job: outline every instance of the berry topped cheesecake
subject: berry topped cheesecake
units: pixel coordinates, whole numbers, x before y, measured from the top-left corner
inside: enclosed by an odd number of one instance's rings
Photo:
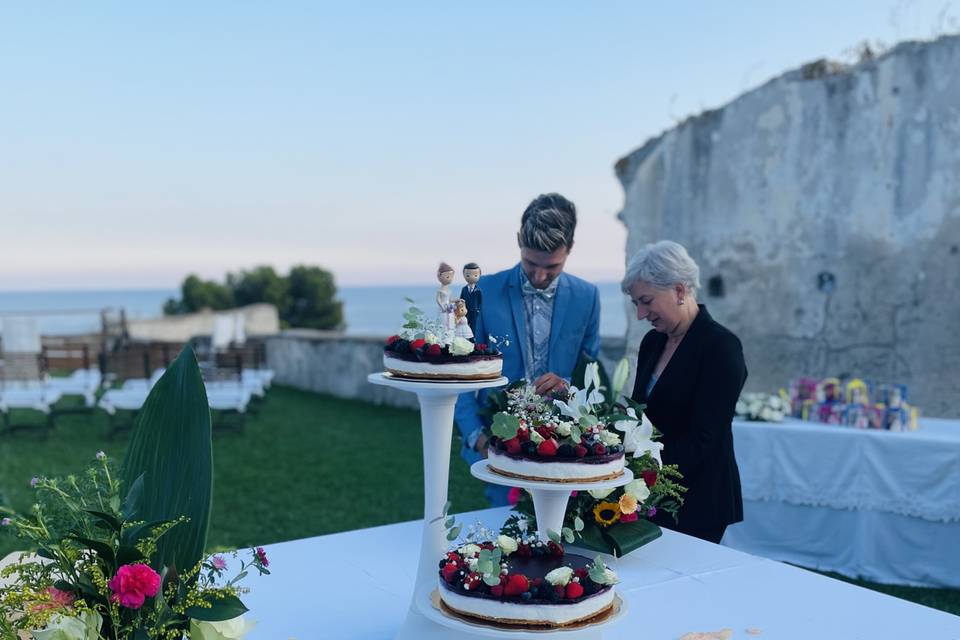
[[[578,555],[566,553],[562,545],[553,541],[544,543],[534,539],[520,540],[501,534],[496,540],[479,544],[465,544],[450,552],[440,561],[438,579],[440,600],[447,611],[465,619],[504,626],[532,629],[558,628],[602,620],[612,612],[614,606],[616,574],[605,566],[599,558],[593,561]]]
[[[557,406],[569,409],[575,400],[550,400],[536,394],[531,385],[518,385],[506,391],[508,411],[495,414],[489,440],[487,464],[489,470],[504,476],[528,480],[562,483],[589,482],[614,479],[623,475],[625,466],[625,451],[619,435],[592,415],[587,415],[575,410],[565,412]],[[581,415],[578,420],[566,414]]]
[[[503,357],[498,348],[482,343],[475,343],[461,337],[453,337],[446,343],[432,333],[422,332],[420,337],[395,335],[388,338],[384,350],[383,362],[385,371],[396,377],[418,380],[432,381],[485,380],[496,379],[501,376]]]

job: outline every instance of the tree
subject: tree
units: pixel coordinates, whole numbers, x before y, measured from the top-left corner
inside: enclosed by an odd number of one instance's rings
[[[205,308],[220,310],[231,308],[235,306],[233,293],[230,288],[213,281],[202,281],[198,276],[191,274],[183,282],[181,288],[182,298],[178,300],[171,298],[164,305],[164,314],[172,315],[195,312]]]
[[[195,312],[205,308],[220,310],[258,303],[269,303],[276,306],[282,326],[334,330],[344,328],[342,302],[336,299],[336,287],[333,274],[326,270],[315,266],[299,265],[292,268],[288,276],[280,276],[271,266],[259,266],[249,271],[228,274],[225,285],[210,281],[204,281],[192,274],[185,279],[181,287],[182,299],[169,299],[164,306],[164,314],[171,315]]]
[[[323,268],[299,265],[292,268],[288,277],[290,304],[285,320],[290,326],[319,329],[343,329],[343,315],[342,302],[336,299],[336,288],[332,274]]]

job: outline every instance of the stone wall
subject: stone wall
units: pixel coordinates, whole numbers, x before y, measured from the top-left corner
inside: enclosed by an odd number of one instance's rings
[[[785,74],[715,110],[693,117],[620,160],[615,167],[626,196],[620,217],[628,228],[627,256],[646,243],[666,238],[683,243],[701,266],[702,301],[708,304],[713,315],[743,339],[750,373],[749,390],[776,390],[798,375],[853,375],[909,385],[911,398],[927,415],[960,416],[960,409],[960,179],[960,37],[954,36],[927,43],[903,43],[879,58],[847,68],[820,61]],[[648,326],[633,319],[628,330],[628,352],[634,351]]]
[[[312,330],[288,330],[267,339],[267,365],[276,372],[275,382],[305,390],[389,405],[417,408],[415,395],[377,385],[370,384],[367,379],[368,374],[383,371],[382,358],[385,336],[367,337]],[[602,338],[601,358],[610,373],[623,354],[624,340],[616,338]]]

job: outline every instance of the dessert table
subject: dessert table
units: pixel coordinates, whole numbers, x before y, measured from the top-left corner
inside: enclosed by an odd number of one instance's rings
[[[775,638],[779,640],[915,638],[960,639],[959,617],[824,577],[818,574],[665,530],[663,536],[622,559],[610,562],[622,580],[616,589],[627,605],[624,617],[599,631],[557,634],[565,640],[632,637],[644,640],[676,640],[687,632],[732,629],[731,639]],[[252,591],[243,598],[258,624],[247,640],[391,639],[407,619],[417,571],[423,521],[415,521],[288,542],[268,546],[272,575],[247,580]],[[501,507],[456,516],[466,526],[478,521],[498,528],[509,512]],[[424,623],[423,638],[483,637],[434,628]]]
[[[906,432],[864,430],[787,419],[781,423],[734,421],[733,429],[736,455],[743,489],[744,521],[728,528],[722,543],[736,549],[770,558],[887,583],[960,588],[960,553],[956,552],[960,534],[960,420],[921,419],[918,431]]]

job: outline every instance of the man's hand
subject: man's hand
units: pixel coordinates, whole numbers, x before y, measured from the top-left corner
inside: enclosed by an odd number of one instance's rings
[[[488,438],[484,434],[480,434],[475,442],[474,449],[479,452],[480,452],[483,458],[487,458],[487,450]]]
[[[545,396],[555,392],[564,392],[567,388],[567,382],[562,378],[553,373],[547,373],[534,380],[534,385],[537,395]]]

